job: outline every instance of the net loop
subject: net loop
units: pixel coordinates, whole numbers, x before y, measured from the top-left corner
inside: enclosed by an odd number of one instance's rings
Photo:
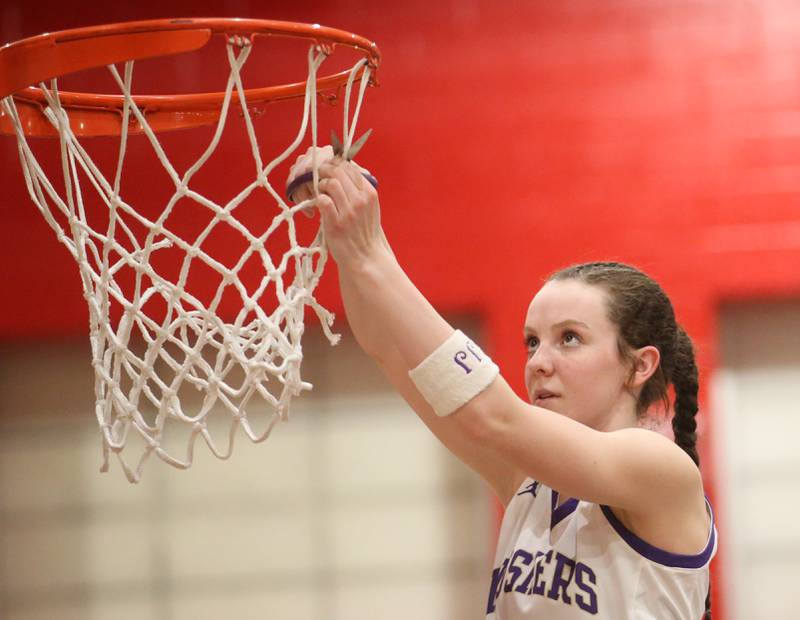
[[[314,294],[327,262],[325,239],[320,228],[307,246],[299,242],[293,216],[312,205],[314,198],[291,206],[273,185],[270,174],[293,154],[309,135],[312,146],[318,146],[317,74],[333,47],[315,42],[309,46],[302,120],[294,139],[276,158],[264,163],[241,74],[253,48],[252,37],[231,34],[224,39],[229,71],[218,120],[207,146],[183,173],[173,165],[133,94],[134,61],[106,66],[122,95],[120,142],[112,177],[106,178],[71,128],[69,112],[61,105],[57,80],[40,84],[46,101],[43,113],[59,135],[61,189],[51,182],[28,142],[12,95],[0,102],[14,126],[26,187],[39,211],[78,264],[89,313],[96,416],[102,436],[103,472],[114,455],[129,481],[138,482],[151,455],[179,469],[191,467],[198,437],[220,460],[231,457],[237,435],[244,434],[252,443],[267,440],[278,421],[288,419],[292,399],[313,387],[301,377],[305,309],[314,311],[330,344],[339,342],[332,328],[335,316],[318,302]],[[194,189],[193,180],[220,144],[231,108],[241,112],[253,167],[253,179],[226,203],[218,203]],[[157,214],[129,201],[121,188],[131,127],[137,123],[175,190]],[[346,87],[343,114],[345,149],[351,146],[371,69],[363,59],[352,67]],[[254,230],[237,218],[237,209],[257,191],[268,195],[275,209],[262,229]],[[169,225],[177,204],[188,202],[209,220],[195,238],[185,238]],[[232,265],[211,254],[205,243],[219,227],[243,240],[242,256]],[[220,282],[209,300],[189,286],[189,274],[200,265]],[[90,194],[107,208],[107,218],[100,227],[88,215],[84,198]],[[285,230],[290,247],[280,256],[271,256],[266,247],[269,238]],[[242,302],[231,318],[222,319],[219,312],[223,296],[233,291]],[[159,257],[167,252],[180,254],[178,275],[164,273]],[[208,420],[221,413],[227,420],[227,432],[223,438],[212,437]],[[255,260],[263,270],[255,286],[245,284],[241,273]],[[313,197],[319,196],[318,157],[312,151]],[[179,425],[187,439],[168,449],[166,440],[176,434]],[[350,113],[351,92],[357,80],[360,84],[352,117]],[[266,300],[277,304],[270,314],[264,309]],[[254,417],[266,418],[266,424],[254,424]],[[137,453],[130,444],[135,437],[139,446]]]

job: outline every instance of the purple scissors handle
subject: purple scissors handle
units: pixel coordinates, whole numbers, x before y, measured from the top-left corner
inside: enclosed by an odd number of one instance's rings
[[[309,171],[295,178],[286,188],[286,195],[289,201],[294,202],[293,195],[297,188],[306,183],[312,182],[313,178],[313,172]],[[353,159],[365,144],[373,129],[369,129],[349,148],[344,158],[349,161]],[[331,145],[336,156],[341,157],[344,152],[343,144],[334,131],[331,131]],[[376,190],[378,187],[378,182],[376,178],[368,173],[362,171],[362,174],[371,184]]]
[[[309,171],[296,177],[286,188],[286,195],[289,201],[294,202],[293,197],[294,192],[301,186],[306,183],[309,183],[313,181],[313,172]],[[366,173],[361,173],[364,177],[374,188],[378,189],[378,180],[370,174]]]

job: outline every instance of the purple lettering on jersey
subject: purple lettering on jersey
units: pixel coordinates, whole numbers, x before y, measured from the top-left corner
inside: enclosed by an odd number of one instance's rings
[[[534,554],[522,549],[517,549],[510,557],[505,558],[501,566],[493,570],[486,614],[495,612],[498,598],[505,593],[515,592],[521,594],[544,596],[567,605],[576,604],[583,611],[593,615],[598,614],[598,599],[595,587],[597,579],[593,570],[588,566],[551,549],[546,552],[538,551]],[[555,564],[551,583],[543,574],[545,565]],[[573,590],[572,596],[567,592],[571,585]],[[525,579],[520,581],[525,572]]]
[[[598,613],[597,596],[593,588],[583,581],[585,575],[592,585],[596,585],[596,578],[595,574],[589,566],[579,562],[576,567],[575,580],[576,585],[580,590],[588,595],[588,602],[582,594],[575,594],[575,600],[578,606],[583,610],[594,615]]]
[[[536,565],[534,573],[534,581],[531,590],[531,594],[543,595],[545,590],[546,582],[540,582],[539,579],[544,568],[544,564],[549,564],[552,558],[553,550],[551,549],[542,557],[537,557],[535,561]]]
[[[529,556],[533,559],[533,562],[530,570],[526,578],[514,591],[526,594],[524,593],[529,593],[528,589],[536,571],[538,563],[536,560],[540,557],[544,555],[544,553],[540,551],[537,551],[534,557],[527,554]]]
[[[497,568],[493,570],[490,588],[488,594],[487,606],[486,611],[487,614],[491,613],[495,611],[495,603],[497,596],[496,592],[501,569]]]
[[[504,592],[511,592],[514,588],[516,582],[521,576],[523,572],[523,567],[517,565],[517,560],[520,560],[522,565],[526,567],[529,566],[533,557],[530,553],[522,549],[515,550],[508,567],[508,571],[511,575],[509,579],[506,580],[504,587]]]
[[[550,589],[547,594],[548,598],[555,600],[561,600],[567,604],[571,604],[571,600],[567,592],[567,588],[572,580],[575,570],[575,561],[567,557],[560,553],[556,553],[556,564]],[[563,574],[563,570],[565,566],[569,567],[569,575],[565,578]]]
[[[510,560],[507,557],[500,568],[494,569],[487,603],[487,614],[493,612],[495,609],[495,602],[501,592],[502,583]]]

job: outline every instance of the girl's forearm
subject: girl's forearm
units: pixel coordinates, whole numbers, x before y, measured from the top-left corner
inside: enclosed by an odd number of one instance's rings
[[[360,261],[356,264],[339,265],[340,286],[348,321],[360,346],[372,357],[378,359],[390,351],[396,351],[409,369],[414,368],[452,334],[453,328],[443,319],[409,279],[387,247],[378,249],[366,260]]]

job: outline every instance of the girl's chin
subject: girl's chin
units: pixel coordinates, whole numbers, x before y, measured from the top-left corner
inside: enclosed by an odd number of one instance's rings
[[[557,406],[556,404],[560,399],[560,397],[554,397],[542,398],[535,399],[532,403],[534,406],[546,409],[555,411]]]

